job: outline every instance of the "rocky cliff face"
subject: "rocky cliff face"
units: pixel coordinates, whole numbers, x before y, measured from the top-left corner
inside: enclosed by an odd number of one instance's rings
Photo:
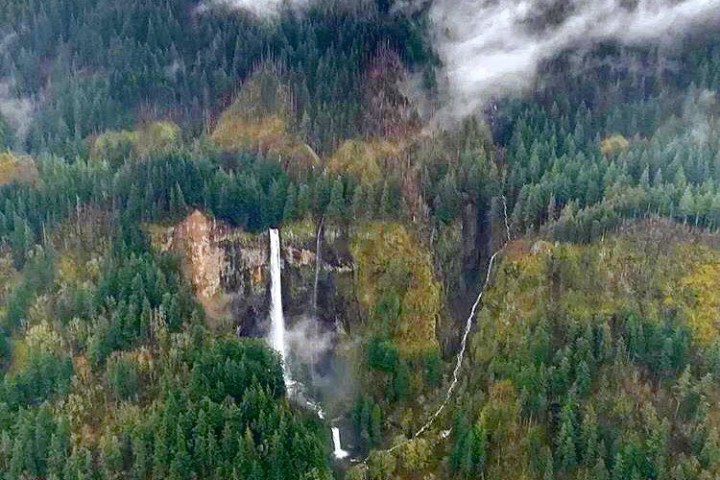
[[[490,255],[490,246],[492,227],[486,211],[473,203],[468,203],[464,208],[462,214],[462,226],[461,247],[462,269],[460,281],[461,292],[463,296],[472,296],[476,289]],[[463,309],[467,309],[467,305],[463,305]]]
[[[198,300],[206,309],[211,327],[221,330],[234,328],[243,336],[262,336],[267,331],[269,307],[269,240],[266,232],[255,234],[236,229],[215,220],[197,209],[175,226],[165,229],[158,240],[163,250],[177,252],[182,259],[185,271],[192,284]],[[285,227],[281,232],[283,267],[283,297],[285,313],[290,326],[305,316],[313,314],[312,301],[315,284],[316,254],[316,237],[312,223]],[[348,302],[352,302],[352,261],[338,232],[331,230],[323,235],[321,243],[321,262],[317,288],[318,292],[317,315],[320,323],[329,327],[344,317]],[[348,288],[337,288],[345,284]]]

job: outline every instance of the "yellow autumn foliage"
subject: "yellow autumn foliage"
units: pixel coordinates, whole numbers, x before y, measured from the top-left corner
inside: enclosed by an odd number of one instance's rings
[[[7,151],[0,153],[0,186],[17,182],[21,183],[34,181],[39,176],[33,160],[28,156],[15,154]]]
[[[278,115],[272,115],[255,119],[245,118],[239,110],[232,107],[223,114],[212,136],[213,141],[222,148],[228,150],[254,149],[279,153],[293,150],[295,142],[289,136],[286,120]]]
[[[361,304],[367,312],[371,312],[387,288],[395,288],[390,282],[406,282],[400,302],[399,316],[395,324],[391,326],[391,336],[402,354],[407,355],[419,354],[437,348],[436,326],[441,310],[441,285],[434,276],[430,254],[426,249],[422,247],[402,225],[391,223],[373,223],[354,233],[351,243],[351,250],[357,266],[355,284],[356,293]]]
[[[102,273],[100,264],[98,259],[94,257],[84,262],[71,253],[64,253],[57,261],[57,280],[59,284],[64,286],[85,284],[89,282],[97,282]]]
[[[136,149],[141,158],[152,154],[170,151],[181,146],[182,140],[180,127],[174,123],[169,121],[158,121],[149,123],[137,132],[137,138]]]
[[[518,480],[533,479],[526,444],[523,440],[526,434],[526,429],[521,420],[520,402],[515,388],[510,380],[503,380],[492,385],[489,394],[489,399],[482,409],[478,423],[485,431],[492,433],[491,457],[498,460],[488,464],[488,478],[507,478],[508,472],[513,472],[513,478]]]
[[[60,355],[63,351],[63,341],[61,336],[48,321],[44,321],[29,328],[25,337],[25,341],[29,350],[34,354],[43,353],[56,354]]]
[[[602,140],[601,143],[600,148],[603,155],[613,155],[621,153],[626,150],[630,147],[630,143],[623,135],[615,134]]]
[[[381,181],[388,163],[400,157],[404,150],[404,146],[400,143],[383,139],[368,141],[353,139],[345,141],[331,157],[328,164],[329,170],[334,173],[348,173],[361,181],[365,185],[376,184]]]
[[[95,161],[106,161],[117,168],[128,159],[136,155],[136,146],[138,142],[138,133],[133,131],[122,130],[120,131],[107,131],[97,137],[94,142],[90,150],[90,158]]]
[[[627,310],[639,312],[649,321],[662,319],[668,309],[677,311],[692,333],[694,342],[703,346],[709,346],[720,337],[720,297],[717,293],[720,282],[720,250],[706,245],[693,243],[677,238],[672,226],[663,226],[658,238],[645,234],[631,233],[609,237],[589,245],[553,244],[546,242],[517,241],[507,246],[501,260],[496,267],[493,280],[485,295],[484,307],[478,315],[478,333],[473,340],[475,357],[487,361],[493,356],[496,349],[512,350],[523,341],[525,331],[538,315],[546,315],[546,306],[553,304],[556,311],[575,319],[604,318]]]
[[[290,130],[289,119],[289,91],[280,81],[279,76],[268,67],[264,67],[246,82],[232,104],[221,116],[211,136],[211,140],[221,149],[229,151],[248,150],[259,151],[283,161],[290,170],[296,166],[305,168],[319,164],[319,159],[313,150],[296,134]]]
[[[666,291],[666,304],[680,308],[684,315],[689,327],[693,333],[693,337],[699,344],[707,346],[713,343],[718,337],[720,333],[720,296],[717,291],[720,286],[720,252],[708,249],[702,249],[702,254],[696,252],[695,258],[686,256],[690,261],[690,271],[680,279],[677,285],[670,285]]]
[[[13,338],[10,343],[11,347],[11,353],[10,364],[8,370],[9,373],[13,374],[23,370],[29,361],[30,357],[30,351],[25,339]]]
[[[136,130],[132,131],[124,130],[104,132],[95,139],[90,150],[90,158],[95,161],[106,161],[115,167],[120,167],[127,159],[145,158],[151,155],[164,153],[179,148],[182,144],[181,128],[171,121],[156,121],[151,122]]]

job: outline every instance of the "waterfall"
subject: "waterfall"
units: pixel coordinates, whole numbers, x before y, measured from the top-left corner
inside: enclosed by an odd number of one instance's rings
[[[317,313],[317,294],[320,270],[322,262],[321,249],[321,236],[323,231],[324,217],[321,217],[316,234],[316,254],[314,278],[314,283],[312,299],[312,314],[314,318],[313,328],[314,334],[317,338],[318,332],[317,322],[319,321]],[[314,351],[311,354],[311,363],[310,370],[311,380],[314,385],[315,381],[315,360]]]
[[[459,380],[459,373],[463,363],[464,356],[466,351],[468,339],[478,307],[482,299],[484,293],[490,281],[492,270],[496,259],[501,250],[499,250],[492,255],[488,265],[485,281],[467,319],[463,336],[462,335],[461,346],[456,359],[456,364],[453,370],[453,374],[451,383],[448,389],[444,400],[440,406],[424,425],[416,432],[415,437],[420,435],[431,426],[447,405],[450,400]]]
[[[505,225],[507,238],[507,242],[511,242],[511,231],[508,218],[508,213],[506,197],[502,194],[501,198],[503,206],[504,221]]]
[[[340,432],[339,428],[335,427],[332,427],[332,433],[334,449],[333,455],[338,459],[343,459],[349,456],[348,452],[342,449],[341,445]]]
[[[290,385],[291,381],[289,370],[287,366],[287,358],[285,334],[286,332],[282,301],[281,268],[281,258],[279,232],[277,229],[270,229],[270,262],[271,284],[271,304],[270,313],[271,319],[270,344],[281,356],[283,363],[283,372],[286,385]]]
[[[468,338],[471,331],[476,313],[485,292],[490,282],[493,268],[497,257],[511,240],[511,232],[508,219],[506,198],[503,194],[501,197],[507,238],[505,243],[491,256],[488,265],[485,280],[481,287],[475,302],[467,319],[463,335],[461,341],[461,346],[456,358],[456,364],[453,370],[452,380],[446,393],[445,399],[440,406],[428,420],[417,432],[413,437],[418,437],[428,429],[442,412],[449,402],[456,387],[459,380],[459,373],[462,366],[466,351]]]
[[[457,353],[455,366],[453,370],[452,380],[442,402],[435,412],[431,415],[427,421],[411,438],[417,438],[430,428],[447,406],[459,381],[459,373],[462,366],[467,346],[467,342],[473,325],[473,321],[483,297],[485,291],[489,285],[494,264],[498,255],[503,251],[504,246],[497,251],[491,257],[488,265],[485,280],[473,305],[470,314],[467,318],[459,352]],[[393,452],[411,440],[407,439],[404,441],[396,444],[385,451],[389,453]],[[445,430],[440,432],[441,439],[447,438],[452,430]],[[368,461],[369,457],[366,457],[363,461],[364,464]]]
[[[279,234],[278,229],[270,229],[270,263],[271,285],[271,306],[270,310],[271,326],[269,341],[271,347],[280,353],[283,363],[283,374],[289,395],[300,401],[308,408],[316,413],[321,420],[325,419],[325,413],[321,406],[313,401],[305,395],[304,387],[301,383],[293,381],[287,363],[286,331],[282,300],[281,269],[281,252]],[[342,449],[339,427],[332,427],[332,435],[334,450],[333,455],[338,459],[343,459],[348,457],[350,453]],[[316,264],[315,290],[312,307],[316,308],[317,282],[319,268]],[[320,243],[319,237],[322,227],[322,222],[318,234],[318,258]]]

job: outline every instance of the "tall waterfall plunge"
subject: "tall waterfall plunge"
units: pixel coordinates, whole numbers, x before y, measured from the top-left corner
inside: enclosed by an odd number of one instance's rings
[[[271,322],[271,328],[269,340],[271,347],[280,353],[283,363],[283,374],[289,395],[303,396],[302,385],[292,380],[287,361],[286,329],[282,302],[281,253],[279,233],[278,229],[270,229],[270,262],[271,284],[271,306],[270,310]],[[339,459],[345,458],[350,454],[341,448],[340,431],[337,427],[332,427],[332,437],[334,449],[334,456]],[[319,405],[306,398],[304,401],[307,407],[316,412],[320,419],[324,419],[324,411]]]
[[[283,372],[286,385],[292,384],[287,362],[286,331],[282,300],[281,267],[281,257],[279,233],[278,229],[270,229],[270,261],[271,283],[271,304],[270,313],[271,319],[270,344],[276,351],[280,353],[283,363]]]

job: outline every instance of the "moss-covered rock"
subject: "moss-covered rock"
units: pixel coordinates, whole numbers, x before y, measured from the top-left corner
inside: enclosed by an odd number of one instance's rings
[[[278,73],[270,66],[264,66],[249,79],[245,83],[232,104],[222,114],[211,136],[212,141],[223,150],[230,151],[247,150],[260,152],[283,161],[288,171],[296,171],[311,167],[320,163],[319,157],[291,127],[290,106],[290,91],[280,80]]]
[[[430,254],[402,225],[393,223],[372,223],[355,231],[351,240],[351,250],[356,266],[356,296],[370,318],[369,327],[373,334],[390,337],[403,355],[408,356],[429,352],[438,348],[436,329],[442,305],[442,288],[434,276]]]

